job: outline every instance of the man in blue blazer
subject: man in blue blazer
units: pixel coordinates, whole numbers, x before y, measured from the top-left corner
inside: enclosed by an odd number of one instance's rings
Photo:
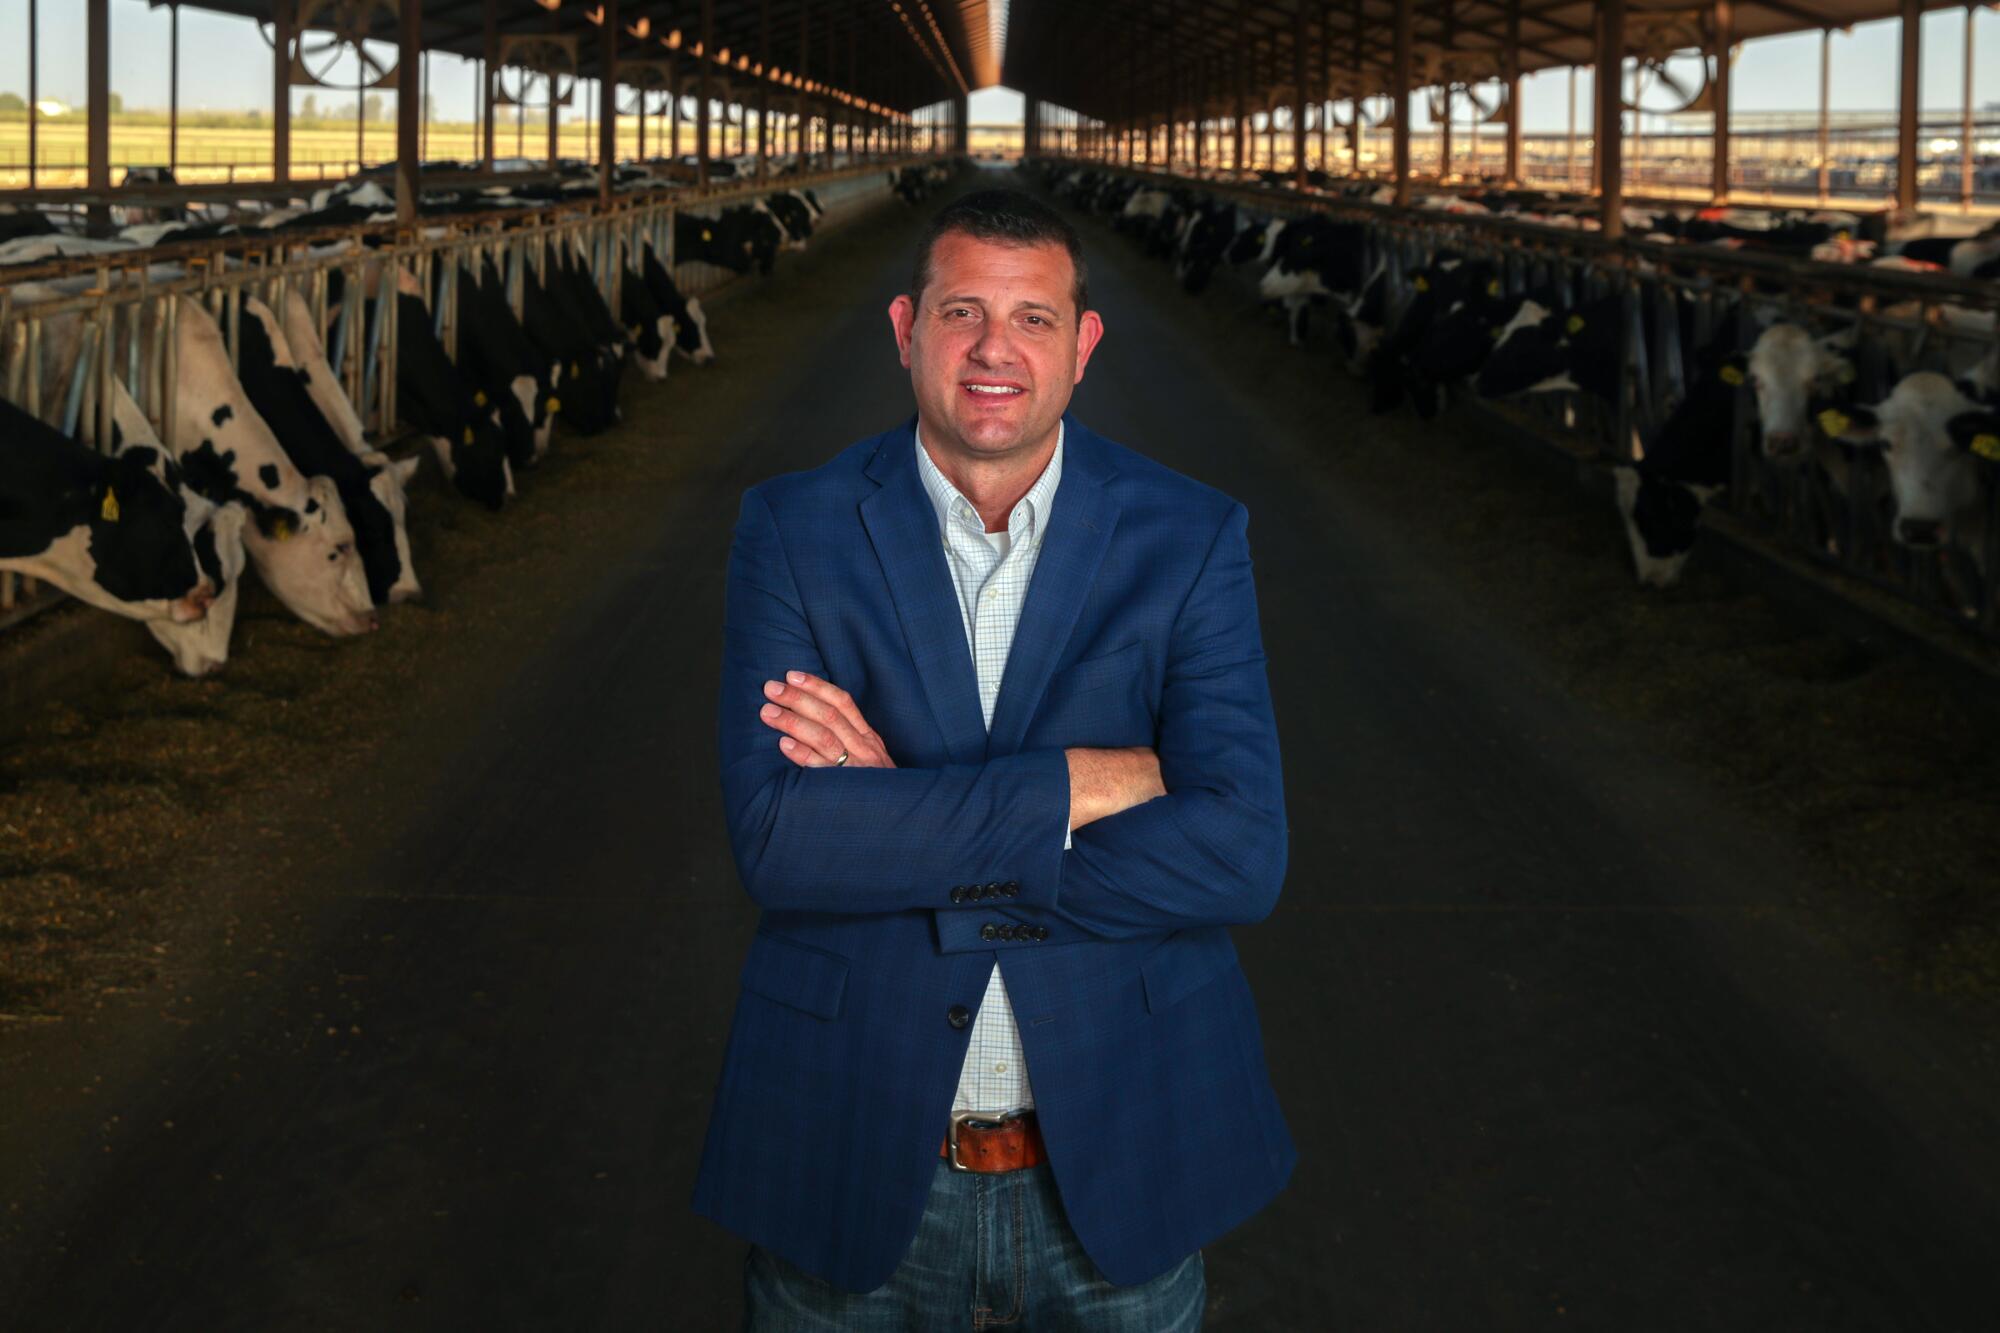
[[[918,406],[915,420],[849,447],[820,469],[766,481],[744,495],[729,565],[720,718],[723,802],[742,882],[763,913],[747,959],[694,1197],[695,1210],[746,1237],[748,1327],[759,1330],[1009,1328],[1165,1333],[1199,1328],[1205,1290],[1200,1248],[1258,1211],[1286,1182],[1297,1155],[1266,1075],[1258,1019],[1227,928],[1264,919],[1278,896],[1288,853],[1279,761],[1241,504],[1096,435],[1065,411],[1103,329],[1088,305],[1081,245],[1067,222],[1025,194],[985,190],[941,210],[922,242],[912,290],[889,310]]]

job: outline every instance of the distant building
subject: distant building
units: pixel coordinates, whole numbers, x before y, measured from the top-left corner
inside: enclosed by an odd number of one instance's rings
[[[51,98],[42,98],[35,103],[38,116],[47,117],[54,117],[65,116],[71,113],[72,108],[59,100]]]

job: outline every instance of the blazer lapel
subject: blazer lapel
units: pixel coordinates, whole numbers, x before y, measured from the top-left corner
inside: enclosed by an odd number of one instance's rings
[[[865,471],[881,488],[860,503],[861,516],[884,572],[905,636],[910,656],[953,763],[979,763],[987,748],[986,730],[963,621],[943,549],[936,514],[915,465],[914,419],[909,429],[886,433]]]
[[[1016,754],[1035,714],[1062,651],[1070,637],[1118,519],[1120,509],[1104,488],[1113,471],[1101,440],[1066,414],[1063,470],[1057,486],[1049,522],[1007,660],[985,753],[990,757]]]

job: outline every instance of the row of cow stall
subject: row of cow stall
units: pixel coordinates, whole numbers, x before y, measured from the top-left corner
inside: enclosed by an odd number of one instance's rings
[[[1457,192],[1397,208],[1354,194],[1299,192],[1045,159],[1034,168],[1057,197],[1106,219],[1173,266],[1190,292],[1231,271],[1287,317],[1293,342],[1316,348],[1315,321],[1330,323],[1335,357],[1365,382],[1371,409],[1434,416],[1454,399],[1610,471],[1639,579],[1662,587],[1677,580],[1706,514],[1724,511],[1730,536],[1777,544],[1827,569],[1889,591],[1985,638],[2000,637],[1993,573],[2000,570],[2000,351],[2000,233],[1952,238],[1898,233],[1881,214],[1700,208],[1672,216],[1630,212],[1622,241],[1564,224],[1562,199],[1520,191]]]
[[[624,369],[662,380],[676,357],[700,366],[716,359],[700,298],[745,275],[771,274],[776,250],[803,248],[814,231],[932,187],[949,168],[928,160],[848,168],[736,188],[635,190],[603,203],[480,199],[472,212],[440,205],[411,226],[396,223],[379,190],[363,181],[311,202],[289,229],[199,228],[77,258],[57,236],[46,260],[0,269],[0,626],[71,598],[147,625],[185,674],[204,675],[225,663],[246,566],[299,618],[335,636],[374,630],[385,605],[421,594],[407,539],[408,480],[433,455],[454,499],[502,508],[561,431],[590,435],[617,422]]]

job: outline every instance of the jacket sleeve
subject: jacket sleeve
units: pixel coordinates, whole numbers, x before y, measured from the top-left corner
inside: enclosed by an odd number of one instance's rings
[[[993,905],[951,902],[953,886],[996,881],[1020,886],[1009,902],[1026,908],[1055,902],[1070,808],[1067,760],[1061,749],[1031,751],[975,765],[885,769],[801,769],[778,749],[779,733],[760,720],[764,683],[792,669],[827,676],[770,506],[754,488],[743,496],[727,574],[719,727],[723,800],[733,851],[745,890],[763,908],[856,914]]]
[[[1076,830],[1063,864],[1056,915],[1072,927],[1103,937],[1126,937],[1196,926],[1255,923],[1270,913],[1279,895],[1287,862],[1287,835],[1277,734],[1266,674],[1247,537],[1247,511],[1238,503],[1226,517],[1172,628],[1155,743],[1167,794]]]

